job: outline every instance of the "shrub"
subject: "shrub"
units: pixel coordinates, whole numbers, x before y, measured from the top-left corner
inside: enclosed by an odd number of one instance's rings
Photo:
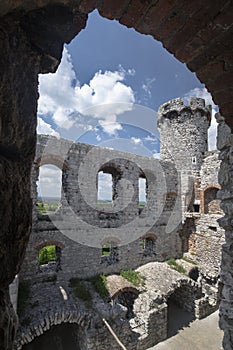
[[[145,277],[140,275],[141,274],[137,271],[131,270],[124,270],[120,272],[120,275],[127,280],[136,286],[144,285],[145,283]]]
[[[51,246],[47,246],[41,249],[39,253],[39,265],[46,264],[51,261],[56,261],[56,246],[52,245]]]
[[[98,275],[90,279],[95,289],[103,299],[107,298],[109,295],[109,293],[107,287],[107,279],[105,275],[101,274],[102,275]]]

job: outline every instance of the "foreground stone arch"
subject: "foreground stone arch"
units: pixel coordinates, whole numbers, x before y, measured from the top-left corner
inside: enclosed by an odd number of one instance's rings
[[[220,172],[220,180],[222,188],[223,207],[226,217],[220,222],[227,232],[227,242],[223,249],[223,258],[222,279],[224,284],[222,310],[222,326],[225,330],[225,348],[230,350],[233,336],[231,322],[232,262],[231,239],[232,225],[232,178],[227,175],[231,172],[233,140],[231,133],[233,129],[233,98],[232,47],[232,13],[233,5],[231,1],[173,1],[127,0],[119,2],[112,0],[86,0],[74,2],[70,0],[17,1],[13,0],[2,0],[0,6],[1,26],[0,52],[4,53],[0,57],[0,114],[2,119],[0,152],[1,158],[1,203],[6,203],[1,210],[2,221],[1,225],[0,272],[0,306],[0,349],[12,349],[15,325],[12,309],[9,303],[8,286],[20,269],[30,232],[31,222],[30,172],[35,150],[36,111],[38,94],[37,89],[37,73],[55,72],[60,60],[64,42],[69,42],[86,24],[87,14],[95,8],[106,18],[119,20],[123,25],[134,28],[141,33],[148,34],[161,41],[166,49],[182,62],[185,62],[191,71],[195,71],[199,80],[205,84],[231,129],[226,126],[219,116],[219,148],[222,152],[223,161]]]
[[[91,322],[91,315],[86,314],[79,310],[64,309],[57,311],[51,311],[46,315],[42,318],[39,319],[31,325],[25,328],[19,333],[19,337],[17,338],[17,342],[16,349],[18,350],[22,349],[23,345],[29,344],[31,342],[37,337],[41,336],[43,334],[47,331],[51,329],[51,327],[62,324],[66,324],[68,323],[73,324],[77,324],[83,331],[89,327]]]

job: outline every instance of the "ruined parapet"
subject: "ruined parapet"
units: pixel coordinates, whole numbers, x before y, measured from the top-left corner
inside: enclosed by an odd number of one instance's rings
[[[204,154],[208,149],[208,129],[210,125],[211,117],[211,105],[205,105],[205,100],[200,98],[191,98],[189,105],[185,105],[184,101],[180,98],[178,98],[161,105],[158,111],[158,127],[160,131],[160,160],[175,162],[178,170],[195,172],[199,170],[201,166]]]

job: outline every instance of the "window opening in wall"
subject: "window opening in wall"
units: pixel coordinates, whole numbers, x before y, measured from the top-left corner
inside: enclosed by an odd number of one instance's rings
[[[211,226],[209,226],[209,229],[216,232],[217,231],[217,227]]]
[[[196,157],[192,157],[192,164],[196,164]]]
[[[110,256],[111,250],[111,244],[109,243],[107,243],[103,245],[102,248],[102,256]]]
[[[147,238],[143,238],[142,242],[143,254],[145,256],[154,256],[156,255],[155,250],[155,241],[154,239],[150,237],[145,237]]]
[[[139,177],[138,183],[139,191],[139,202],[138,200],[139,211],[143,209],[146,205],[147,201],[147,182],[145,177]]]
[[[61,201],[62,174],[62,171],[56,166],[50,164],[46,164],[39,167],[39,177],[37,183],[37,207],[39,214],[45,215],[46,214],[51,214],[55,212],[59,208]]]
[[[98,176],[98,186],[97,197],[98,205],[102,205],[101,204],[105,205],[112,204],[113,198],[113,178],[112,174],[103,172],[104,171],[99,171]]]
[[[117,263],[119,260],[119,253],[118,248],[116,244],[111,242],[111,243],[108,242],[103,244],[102,249],[101,263],[107,263],[107,265],[111,265]]]
[[[200,205],[198,204],[194,204],[193,206],[193,210],[195,213],[199,213],[200,211]]]
[[[61,249],[61,248],[55,245],[49,245],[44,247],[39,251],[39,253],[38,260],[40,273],[41,272],[44,272],[57,271],[61,269],[60,267]]]

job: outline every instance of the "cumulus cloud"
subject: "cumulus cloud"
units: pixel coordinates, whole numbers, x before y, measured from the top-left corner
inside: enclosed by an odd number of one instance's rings
[[[192,90],[185,94],[184,98],[186,102],[189,102],[190,98],[193,97],[197,97],[205,99],[206,106],[207,105],[211,105],[212,107],[212,116],[211,125],[208,131],[208,142],[209,150],[215,150],[216,148],[217,127],[217,123],[214,116],[217,111],[218,113],[218,106],[215,105],[212,99],[212,95],[208,92],[206,88],[196,88]]]
[[[120,125],[117,121],[117,116],[123,112],[131,110],[135,100],[133,91],[130,86],[126,86],[124,82],[126,75],[134,75],[134,69],[126,71],[120,67],[118,71],[100,71],[95,73],[94,77],[90,80],[89,84],[80,85],[75,73],[70,55],[65,47],[60,66],[55,74],[40,75],[39,80],[39,89],[40,97],[38,103],[38,111],[39,115],[51,115],[58,126],[68,129],[72,126],[74,122],[78,123],[80,115],[89,116],[96,118],[95,123],[100,124],[107,133],[112,134],[120,129]],[[91,119],[87,119],[89,123]]]
[[[38,117],[37,120],[37,133],[39,134],[43,134],[55,136],[59,138],[60,137],[59,133],[54,130],[51,126],[51,125],[47,123],[40,117]]]

